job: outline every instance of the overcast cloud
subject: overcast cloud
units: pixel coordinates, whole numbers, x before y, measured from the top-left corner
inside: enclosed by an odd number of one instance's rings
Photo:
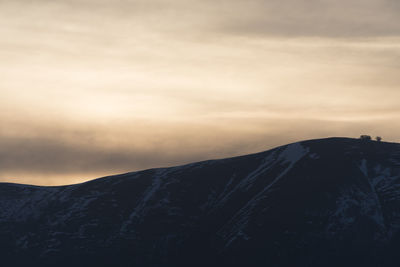
[[[0,181],[22,182],[38,184],[66,184],[100,176],[153,167],[168,166],[213,158],[225,157],[255,152],[297,140],[330,136],[356,136],[363,134],[381,135],[388,141],[398,141],[400,107],[397,102],[400,97],[400,3],[394,0],[282,0],[278,1],[244,0],[112,0],[35,0],[1,0],[0,5]]]

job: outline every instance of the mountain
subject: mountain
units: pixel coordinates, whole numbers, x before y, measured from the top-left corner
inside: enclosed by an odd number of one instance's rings
[[[80,184],[54,187],[43,187],[4,183],[0,184],[0,261],[3,266],[181,266],[376,266],[400,266],[400,161],[400,144],[345,138],[330,138],[299,142],[279,147],[265,152],[233,158],[200,162],[177,167],[154,169],[107,177]]]

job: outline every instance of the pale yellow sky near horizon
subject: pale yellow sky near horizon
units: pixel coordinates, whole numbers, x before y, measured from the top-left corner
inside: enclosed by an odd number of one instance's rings
[[[261,151],[298,140],[335,136],[356,137],[361,134],[382,135],[387,141],[399,141],[400,93],[400,4],[393,0],[352,0],[344,2],[329,0],[283,0],[279,1],[247,0],[203,0],[95,0],[0,0],[0,181],[48,185],[70,184],[102,176],[154,167],[177,165],[206,159],[227,157]]]

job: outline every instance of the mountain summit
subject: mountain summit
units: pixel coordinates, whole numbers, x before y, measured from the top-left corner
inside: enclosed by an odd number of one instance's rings
[[[154,169],[107,177],[76,185],[53,187],[43,187],[0,183],[0,253],[2,266],[136,266],[140,267],[155,266],[332,266],[400,266],[398,251],[400,247],[400,144],[345,138],[330,138],[294,143],[256,154],[226,159],[200,162],[177,167]]]

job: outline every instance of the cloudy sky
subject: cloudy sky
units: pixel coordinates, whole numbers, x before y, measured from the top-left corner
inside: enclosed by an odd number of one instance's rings
[[[400,141],[400,1],[393,0],[201,0],[0,0],[0,181],[47,185],[70,184],[102,176],[154,167],[169,166],[207,159],[226,157],[261,151],[293,141],[332,136],[356,137],[361,134],[382,135],[387,141]]]

